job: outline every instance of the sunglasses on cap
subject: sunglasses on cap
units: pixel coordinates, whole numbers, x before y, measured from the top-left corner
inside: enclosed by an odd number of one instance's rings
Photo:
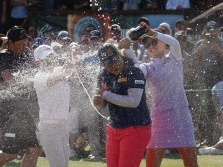
[[[213,27],[207,27],[206,31],[210,33],[212,33],[216,31],[217,29]]]
[[[142,43],[145,49],[147,49],[151,46],[156,46],[158,43],[158,39],[156,38],[152,39],[152,41],[148,42],[147,37],[146,37],[142,39]]]

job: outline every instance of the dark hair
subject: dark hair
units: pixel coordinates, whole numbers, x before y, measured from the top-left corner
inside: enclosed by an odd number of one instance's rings
[[[179,30],[183,30],[187,27],[187,23],[184,19],[180,19],[182,20],[178,20],[175,24],[175,27],[179,29]]]
[[[149,21],[146,17],[142,17],[138,20],[138,24],[142,23],[140,22],[144,22],[149,26],[150,26],[150,22]]]

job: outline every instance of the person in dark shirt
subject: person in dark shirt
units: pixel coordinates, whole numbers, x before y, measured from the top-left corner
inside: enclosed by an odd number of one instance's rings
[[[75,0],[73,3],[73,8],[76,10],[94,10],[95,8],[95,4],[92,2],[88,1],[90,0]],[[91,3],[92,3],[92,7],[91,4]]]
[[[38,111],[38,105],[36,97],[32,88],[33,82],[28,78],[22,78],[27,75],[21,71],[32,70],[36,66],[32,62],[33,59],[30,56],[27,51],[27,47],[28,37],[24,29],[15,25],[14,27],[7,32],[8,44],[8,49],[1,50],[0,55],[0,85],[1,89],[0,94],[1,95],[0,102],[0,118],[3,140],[2,153],[0,153],[0,166],[2,166],[14,159],[17,158],[18,154],[21,154],[24,149],[26,150],[21,163],[21,166],[28,167],[35,167],[37,163],[38,158],[42,152],[42,149],[39,144],[35,133],[36,129],[34,118],[32,112]],[[21,73],[22,77],[18,74]],[[27,80],[22,80],[21,78],[25,79]],[[9,91],[7,94],[7,89]],[[39,113],[34,113],[37,115]]]
[[[5,0],[1,0],[0,3],[0,7],[1,5],[0,10],[0,33],[5,34],[6,28],[6,23],[7,15],[6,17],[7,11],[7,1]]]
[[[98,76],[98,85],[99,89],[93,99],[93,104],[99,111],[108,105],[109,111],[109,124],[105,127],[108,133],[106,147],[106,159],[108,167],[121,166],[139,166],[145,151],[145,148],[149,141],[151,136],[150,127],[151,121],[148,107],[146,104],[145,83],[146,84],[144,76],[142,72],[138,67],[134,66],[134,63],[129,59],[121,56],[118,50],[111,44],[106,44],[98,50],[98,56],[101,63],[104,68]]]

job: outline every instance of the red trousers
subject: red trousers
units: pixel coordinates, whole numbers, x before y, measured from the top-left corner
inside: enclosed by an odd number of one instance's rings
[[[151,126],[132,126],[127,128],[119,129],[112,128],[110,125],[107,125],[106,129],[108,133],[107,135],[106,150],[106,157],[107,167],[139,167],[147,146],[150,140],[151,136]]]

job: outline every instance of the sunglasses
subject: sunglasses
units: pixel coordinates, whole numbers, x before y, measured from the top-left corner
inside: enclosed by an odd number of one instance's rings
[[[178,36],[176,39],[179,41],[186,42],[187,41],[187,37],[183,36]]]
[[[147,38],[144,38],[142,41],[142,43],[145,49],[147,49],[151,46],[156,46],[158,43],[158,39],[156,38],[155,37],[152,41],[148,42]]]
[[[206,30],[207,32],[212,33],[216,31],[217,29],[212,27],[208,27]]]

